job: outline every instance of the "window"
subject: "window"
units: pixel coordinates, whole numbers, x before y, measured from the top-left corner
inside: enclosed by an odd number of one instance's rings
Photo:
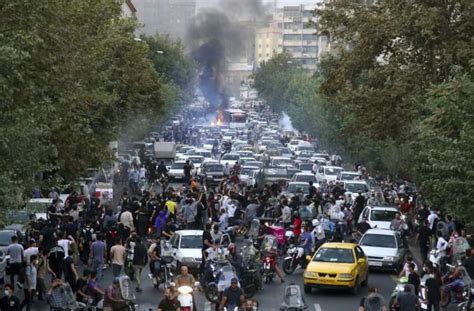
[[[365,255],[362,249],[358,246],[355,249],[355,251],[357,259],[364,259],[365,257]]]
[[[287,29],[301,29],[302,27],[301,28],[301,23],[297,22],[286,22],[288,23],[284,23],[284,28]]]
[[[302,50],[303,53],[318,53],[318,47],[316,46],[305,46],[307,47],[303,47]]]
[[[317,35],[309,34],[304,34],[303,36],[303,40],[308,41],[316,41],[318,40],[318,36]]]
[[[283,37],[284,40],[287,41],[300,41],[301,39],[301,35],[295,34],[296,35],[292,34],[285,34]]]

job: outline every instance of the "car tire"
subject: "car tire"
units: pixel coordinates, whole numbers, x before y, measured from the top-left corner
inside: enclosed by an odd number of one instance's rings
[[[359,282],[359,278],[357,277],[355,281],[355,285],[350,290],[351,294],[356,295],[358,294],[359,290],[359,286],[360,286]]]
[[[304,292],[307,294],[311,294],[312,290],[312,287],[307,285],[304,285]]]

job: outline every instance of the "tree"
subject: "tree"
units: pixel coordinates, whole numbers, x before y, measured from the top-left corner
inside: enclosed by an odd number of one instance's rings
[[[316,11],[319,18],[319,31],[330,33],[334,48],[338,50],[338,55],[326,58],[322,64],[323,82],[320,90],[330,97],[338,112],[343,118],[349,120],[345,125],[349,132],[362,133],[369,138],[381,141],[393,139],[397,144],[411,137],[413,126],[425,112],[423,108],[423,98],[430,85],[447,81],[451,78],[448,69],[453,64],[466,68],[469,61],[473,56],[472,37],[474,7],[471,0],[428,1],[416,0],[381,0],[372,5],[365,5],[366,1],[336,0],[327,4],[326,8]]]
[[[293,62],[291,56],[287,53],[282,53],[275,56],[267,62],[262,63],[255,75],[254,80],[254,87],[259,91],[259,95],[266,100],[269,105],[277,112],[282,111],[285,109],[287,103],[283,99],[290,80],[293,75],[301,71],[301,67],[297,64]]]
[[[416,171],[420,181],[423,193],[436,208],[445,208],[459,218],[472,222],[474,215],[471,207],[472,201],[471,191],[474,186],[474,163],[473,159],[474,149],[474,60],[469,72],[459,72],[452,81],[447,82],[431,87],[426,101],[427,117],[423,119],[418,129],[418,139],[413,147],[417,150],[416,163]]]
[[[0,3],[0,13],[4,17],[0,21],[0,97],[0,128],[1,138],[0,179],[5,186],[0,194],[0,206],[10,207],[20,196],[28,197],[31,185],[42,183],[37,177],[46,172],[67,182],[73,181],[89,167],[97,167],[111,156],[107,148],[110,141],[115,140],[122,129],[128,127],[129,119],[139,114],[146,114],[151,123],[160,121],[166,106],[175,104],[178,90],[164,79],[155,69],[146,43],[135,40],[134,32],[137,27],[136,19],[122,18],[121,1],[79,1],[73,5],[63,1],[47,1],[33,2],[25,0]]]

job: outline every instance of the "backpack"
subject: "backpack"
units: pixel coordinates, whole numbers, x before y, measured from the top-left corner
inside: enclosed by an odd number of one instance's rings
[[[82,232],[83,233],[84,243],[86,244],[90,244],[92,241],[93,229],[91,228],[84,228]]]

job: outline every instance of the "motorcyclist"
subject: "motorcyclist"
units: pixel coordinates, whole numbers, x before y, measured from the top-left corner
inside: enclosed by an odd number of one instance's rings
[[[228,247],[229,254],[228,255],[228,259],[229,261],[236,270],[238,278],[239,277],[240,278],[242,274],[244,268],[244,264],[242,255],[237,252],[236,244],[230,243]]]
[[[316,251],[326,240],[324,229],[319,220],[313,218],[312,223],[313,229],[311,233],[312,234],[313,244],[313,251]]]
[[[219,310],[223,311],[225,306],[230,308],[237,307],[243,307],[245,303],[245,298],[243,290],[238,286],[238,281],[236,278],[232,278],[231,282],[231,286],[225,289],[219,306]]]

